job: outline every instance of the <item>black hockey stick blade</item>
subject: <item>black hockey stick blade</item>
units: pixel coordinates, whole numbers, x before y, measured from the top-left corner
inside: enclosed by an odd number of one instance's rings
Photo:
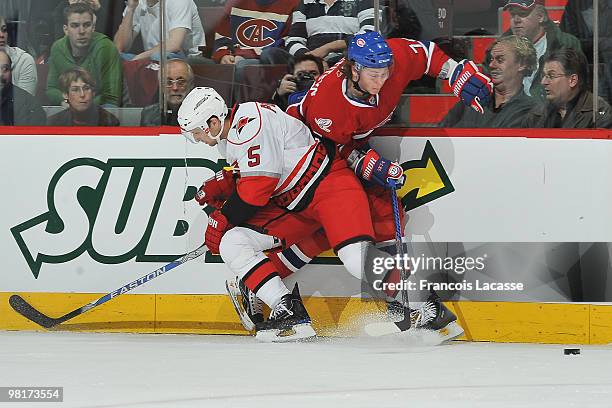
[[[12,295],[9,299],[9,303],[14,310],[26,318],[41,326],[45,328],[50,328],[59,324],[64,321],[63,317],[55,319],[47,316],[37,310],[32,306],[24,299],[18,295]]]
[[[411,312],[409,308],[404,308],[404,317],[401,321],[397,322],[393,322],[401,332],[405,331],[411,328]]]

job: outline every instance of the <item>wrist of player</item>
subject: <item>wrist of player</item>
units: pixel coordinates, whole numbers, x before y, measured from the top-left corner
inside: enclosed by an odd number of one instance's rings
[[[369,149],[363,156],[359,158],[355,166],[355,173],[364,180],[375,183],[387,188],[400,188],[405,180],[402,167],[397,163],[381,157],[374,149]]]
[[[222,170],[218,172],[211,178],[205,181],[197,192],[196,191],[195,200],[201,205],[211,205],[218,208],[218,203],[227,200],[236,188],[236,184],[233,171]]]
[[[461,99],[464,104],[471,107],[480,113],[484,113],[484,107],[488,105],[493,91],[493,85],[490,78],[480,72],[478,68],[472,61],[463,60],[456,65],[449,78],[449,84],[454,94]]]
[[[219,249],[222,238],[227,230],[231,229],[232,225],[226,217],[218,210],[210,214],[208,221],[208,225],[205,234],[205,244],[212,253],[217,254],[221,253]]]

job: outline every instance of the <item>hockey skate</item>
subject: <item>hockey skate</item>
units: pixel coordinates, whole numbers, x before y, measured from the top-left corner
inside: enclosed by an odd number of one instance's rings
[[[297,283],[294,287],[293,292],[282,297],[278,304],[273,309],[268,320],[256,324],[256,339],[263,342],[287,342],[312,338],[317,335],[311,325],[311,320],[302,302]]]
[[[455,339],[465,332],[458,323],[456,317],[442,302],[440,298],[437,294],[432,292],[428,299],[419,309],[411,311],[411,320],[412,326],[416,329],[422,329],[436,331],[441,337],[441,341],[447,341]]]
[[[255,294],[249,289],[248,289],[240,279],[236,277],[235,279],[226,280],[226,289],[242,324],[248,332],[255,329],[256,324],[264,321],[263,314],[263,302],[255,296]]]

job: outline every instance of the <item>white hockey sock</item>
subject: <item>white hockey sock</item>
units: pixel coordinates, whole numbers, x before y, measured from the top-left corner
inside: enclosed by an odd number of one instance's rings
[[[275,276],[267,282],[257,291],[256,296],[269,306],[273,310],[283,296],[290,293],[290,292],[279,277]]]

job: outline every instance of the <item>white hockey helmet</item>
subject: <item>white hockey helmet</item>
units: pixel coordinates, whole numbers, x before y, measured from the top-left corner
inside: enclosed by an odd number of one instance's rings
[[[177,120],[181,128],[181,132],[186,139],[193,143],[197,143],[191,131],[199,127],[203,130],[212,138],[217,140],[223,131],[224,121],[227,115],[228,111],[226,104],[222,97],[212,88],[208,87],[195,87],[184,99],[179,109]],[[221,122],[221,132],[214,138],[210,133],[208,122],[211,117],[217,117]]]

